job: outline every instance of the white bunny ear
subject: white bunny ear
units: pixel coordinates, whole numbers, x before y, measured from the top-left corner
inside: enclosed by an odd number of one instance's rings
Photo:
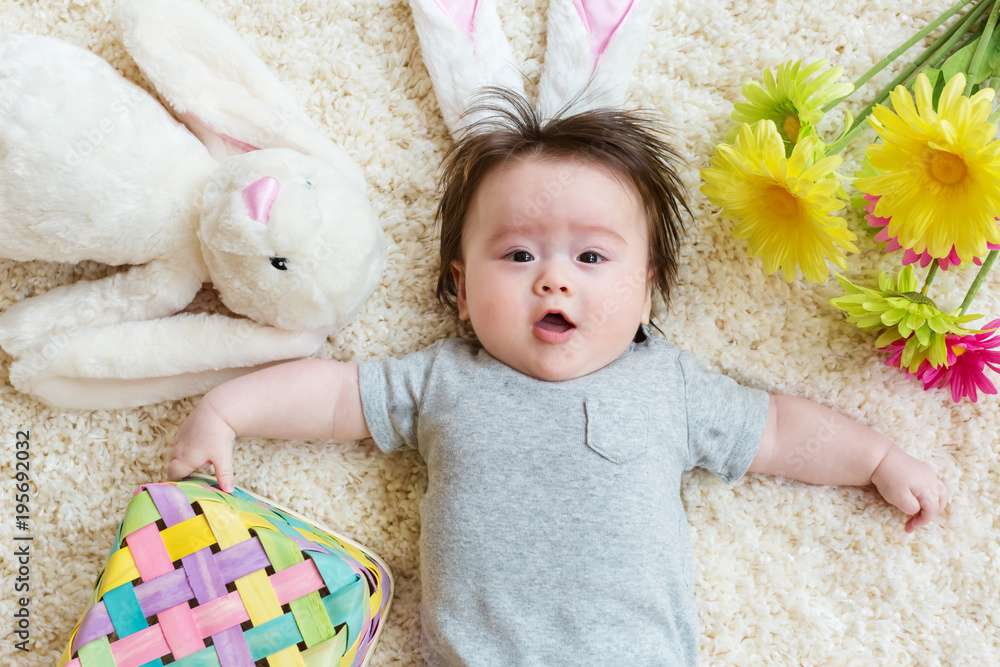
[[[52,407],[75,409],[114,409],[138,406],[200,394],[227,380],[277,362],[309,356],[316,352],[327,338],[326,331],[292,332],[261,325],[249,320],[209,314],[181,314],[164,319],[123,323],[102,328],[80,329],[58,333],[16,358],[10,369],[10,382],[19,391],[33,395]]]
[[[344,150],[316,129],[288,90],[268,69],[236,32],[195,0],[120,0],[114,11],[114,21],[120,29],[127,50],[164,99],[191,130],[203,140],[216,157],[223,158],[234,152],[277,147],[290,148],[325,161],[364,186],[363,172]]]
[[[439,105],[446,124],[452,135],[457,136],[468,125],[478,119],[472,114],[464,114],[477,91],[484,86],[499,86],[524,95],[522,75],[515,64],[510,46],[502,30],[496,10],[495,0],[411,0],[411,6],[425,64],[431,77]]]
[[[624,103],[633,69],[639,53],[645,45],[645,36],[653,3],[649,0],[550,0],[547,22],[547,43],[544,69],[539,85],[538,109],[543,118],[550,118],[572,103],[572,108],[564,109],[574,113],[601,107],[621,108]]]

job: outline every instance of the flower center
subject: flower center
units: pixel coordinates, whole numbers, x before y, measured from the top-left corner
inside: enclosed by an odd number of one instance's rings
[[[963,159],[959,156],[946,151],[934,150],[930,158],[930,169],[932,177],[938,181],[945,184],[950,185],[960,182],[965,178],[967,171],[967,166]]]
[[[925,305],[929,305],[936,308],[935,302],[929,297],[919,292],[909,291],[911,292],[904,292],[899,295],[914,303]]]
[[[776,215],[783,217],[791,217],[798,214],[799,208],[797,199],[785,189],[777,185],[771,185],[767,190],[765,194],[765,198],[770,207]]]
[[[953,348],[952,346],[952,351],[957,358],[966,352],[966,348],[959,346],[954,346]]]
[[[785,135],[794,143],[798,141],[801,128],[801,123],[796,114],[790,114],[784,119],[782,126]]]

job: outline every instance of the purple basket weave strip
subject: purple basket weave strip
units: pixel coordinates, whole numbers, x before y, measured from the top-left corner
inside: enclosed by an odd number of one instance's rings
[[[270,561],[258,538],[254,536],[250,539],[223,550],[213,555],[217,567],[222,577],[224,583],[229,583],[248,574],[265,568],[270,565]]]
[[[188,582],[199,604],[204,604],[227,593],[224,578],[217,565],[210,548],[206,547],[181,559],[187,576]]]
[[[161,517],[168,527],[189,519],[195,516],[186,495],[175,486],[168,484],[149,484],[144,487],[151,497]]]
[[[212,636],[213,642],[221,667],[241,667],[254,664],[250,650],[240,627],[233,627]]]
[[[320,544],[298,536],[292,538],[301,551],[308,551],[321,552],[329,555],[333,555],[326,547],[321,544]]]
[[[176,570],[136,586],[135,593],[144,613],[149,616],[196,597],[190,577],[186,570],[188,556],[183,559],[185,570]],[[225,584],[267,567],[270,562],[258,539],[254,537],[213,555],[208,547],[196,553],[208,551],[208,557],[214,561],[215,567],[221,578],[221,592],[216,597],[227,594]],[[92,641],[111,634],[114,630],[104,602],[100,601],[87,611],[73,642],[74,651]]]
[[[104,602],[100,601],[87,611],[73,640],[72,649],[74,653],[81,647],[114,631],[111,621]]]

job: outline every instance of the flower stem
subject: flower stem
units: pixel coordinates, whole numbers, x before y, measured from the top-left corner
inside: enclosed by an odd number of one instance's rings
[[[987,9],[991,7],[991,2],[981,2],[960,19],[929,48],[935,50],[934,59],[930,61],[929,66],[938,68],[953,54],[954,46],[971,31],[975,33],[973,29]],[[938,42],[943,42],[942,48],[938,48]]]
[[[969,96],[975,83],[974,79],[984,57],[998,19],[1000,16],[1000,3],[994,2],[990,15],[976,49],[969,67],[964,95]]]
[[[989,87],[996,91],[1000,88],[1000,72],[995,70],[989,82]],[[988,123],[996,123],[1000,117],[1000,105],[998,105],[991,113],[987,120]],[[997,67],[1000,68],[1000,59],[998,59]],[[996,100],[994,100],[994,104],[996,104]]]
[[[999,250],[991,250],[987,256],[975,278],[961,306],[960,315],[965,315],[982,283],[996,260]]]
[[[856,81],[855,80],[853,92],[832,101],[823,107],[824,112],[830,111],[850,96],[897,58],[926,36],[963,7],[975,0],[961,0],[954,5],[904,43],[878,63]],[[945,38],[944,34],[939,40]]]
[[[996,91],[1000,85],[1000,59],[999,57],[993,68],[989,82],[989,87]],[[1000,106],[999,106],[993,110],[988,120],[989,123],[995,123],[1000,117]],[[994,105],[996,105],[996,100],[994,100]]]
[[[921,290],[921,294],[926,296],[936,274],[939,268],[939,264],[937,259],[932,259],[931,267],[928,273],[923,286]]]
[[[857,116],[851,129],[845,133],[825,151],[825,155],[835,155],[851,143],[867,126],[863,122],[876,106],[882,103],[896,87],[915,76],[931,57],[939,53],[948,55],[954,46],[978,20],[989,6],[996,3],[985,0],[969,12],[952,26],[886,86],[874,98]],[[866,81],[870,74],[874,74],[889,63],[883,61],[860,79],[855,88]],[[846,96],[824,107],[825,111],[846,98]],[[948,11],[957,10],[964,3],[960,3]]]

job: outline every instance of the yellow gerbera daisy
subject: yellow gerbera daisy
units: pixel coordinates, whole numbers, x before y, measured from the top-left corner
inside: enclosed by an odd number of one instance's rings
[[[700,172],[706,183],[701,189],[711,202],[722,208],[722,214],[736,221],[732,236],[738,239],[749,239],[748,252],[751,257],[762,257],[765,272],[770,275],[780,268],[788,283],[794,279],[797,264],[806,280],[824,282],[828,274],[827,259],[843,270],[847,265],[844,252],[859,252],[853,242],[857,237],[847,228],[845,220],[830,214],[844,207],[844,202],[834,196],[840,186],[838,178],[828,178],[843,160],[838,156],[825,157],[813,163],[817,139],[808,136],[797,143],[790,157],[786,158],[781,139],[772,121],[762,121],[752,129],[745,123],[741,125],[735,145],[719,144],[708,168]]]
[[[994,218],[1000,213],[1000,141],[995,140],[996,126],[988,122],[994,91],[985,87],[970,98],[964,96],[965,78],[960,72],[950,79],[942,92],[936,111],[932,103],[933,90],[926,76],[920,73],[914,87],[916,101],[903,86],[897,87],[890,95],[895,113],[880,105],[874,109],[870,120],[883,142],[867,147],[866,156],[878,174],[857,180],[858,188],[879,198],[873,214],[889,219],[888,237],[898,237],[899,245],[918,254],[926,252],[936,258],[948,257],[953,247],[962,262],[987,254],[987,243],[1000,243],[1000,230]]]

